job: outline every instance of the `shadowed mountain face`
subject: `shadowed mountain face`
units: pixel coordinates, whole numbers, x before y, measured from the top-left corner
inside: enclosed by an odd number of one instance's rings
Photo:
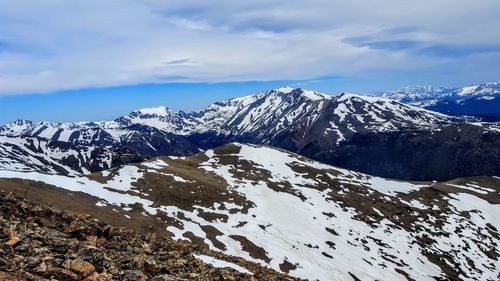
[[[463,176],[486,175],[498,175],[500,171],[500,131],[492,130],[486,130],[481,126],[466,124],[443,126],[438,130],[410,130],[374,133],[362,133],[353,135],[346,141],[339,144],[332,153],[324,144],[312,142],[298,153],[326,163],[378,176],[408,180],[447,180]]]
[[[209,150],[186,158],[162,157],[138,164],[127,165],[84,176],[69,177],[32,172],[0,171],[0,189],[21,193],[36,200],[74,209],[86,210],[104,221],[155,232],[178,239],[186,239],[214,250],[262,264],[297,277],[325,280],[494,280],[498,275],[500,212],[500,179],[493,177],[464,178],[446,182],[406,182],[385,179],[322,164],[292,153],[265,146],[239,144],[235,143]]]
[[[10,123],[0,128],[0,135],[11,137],[40,138],[78,146],[117,147],[128,149],[145,157],[167,155],[191,155],[199,151],[232,142],[264,144],[286,149],[326,163],[392,178],[415,180],[441,180],[464,176],[472,176],[490,174],[500,174],[498,147],[500,127],[496,124],[466,123],[464,119],[452,117],[389,99],[348,94],[333,97],[316,92],[285,87],[248,96],[215,103],[202,110],[188,113],[172,111],[164,107],[141,109],[112,121],[85,123],[37,123],[21,120]]]

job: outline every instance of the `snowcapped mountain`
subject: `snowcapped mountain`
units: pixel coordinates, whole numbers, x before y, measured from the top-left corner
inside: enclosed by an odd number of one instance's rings
[[[206,151],[190,157],[162,157],[138,164],[128,165],[85,176],[68,177],[34,172],[0,171],[0,189],[21,190],[42,201],[51,200],[57,207],[62,201],[53,198],[78,198],[75,208],[82,208],[106,222],[145,228],[148,233],[154,231],[179,239],[186,239],[211,249],[259,263],[294,276],[314,280],[496,280],[499,274],[500,212],[500,179],[492,177],[458,179],[447,182],[421,182],[417,183],[389,180],[322,164],[292,153],[269,147],[234,143]],[[25,188],[33,181],[38,181],[38,188]],[[50,195],[40,196],[39,189]],[[43,184],[59,188],[44,188]]]
[[[115,145],[128,142],[146,127],[154,129],[164,134],[165,139],[172,135],[183,136],[206,133],[229,136],[251,136],[260,141],[269,141],[278,133],[288,130],[293,126],[312,126],[327,115],[331,124],[325,130],[334,131],[337,138],[341,139],[344,134],[359,128],[371,130],[393,130],[401,127],[428,126],[452,122],[452,118],[443,115],[382,98],[367,97],[351,94],[343,94],[337,98],[323,94],[298,88],[284,87],[248,96],[215,103],[205,109],[188,113],[172,111],[165,107],[140,109],[113,121],[66,123],[33,122],[24,120],[17,120],[0,128],[0,134],[8,136],[30,136],[85,145],[97,143]]]
[[[451,97],[454,95],[453,89],[446,88],[442,87],[422,86],[407,86],[399,89],[395,91],[388,91],[377,93],[376,92],[376,96],[397,100],[402,102],[416,106],[423,107],[431,105],[437,101],[443,99]]]
[[[54,141],[63,142],[83,146],[103,146],[124,147],[133,149],[144,155],[182,155],[194,153],[199,150],[192,146],[182,135],[170,133],[173,128],[169,127],[154,126],[153,120],[166,124],[158,120],[170,120],[168,124],[173,126],[171,121],[170,116],[147,113],[143,114],[139,111],[134,111],[131,114],[113,121],[89,122],[67,123],[34,122],[23,120],[17,120],[7,124],[0,128],[0,135],[15,137],[36,137]]]
[[[42,138],[32,137],[10,137],[0,136],[0,170],[8,170],[28,172],[36,171],[50,174],[73,175],[104,170],[120,165],[130,163],[143,161],[145,159],[141,155],[129,149],[121,148],[90,146],[79,146],[68,143],[48,140]]]
[[[333,96],[297,88],[283,87],[277,89],[215,103],[204,109],[188,113],[173,111],[163,107],[141,109],[112,121],[68,123],[54,123],[17,120],[0,128],[0,135],[15,137],[35,137],[82,146],[110,146],[131,149],[145,156],[176,155],[191,155],[202,149],[212,148],[229,142],[266,144],[296,152],[311,158],[333,164],[387,177],[418,180],[429,179],[437,175],[425,170],[425,158],[420,165],[412,167],[413,172],[403,171],[401,167],[406,167],[408,159],[391,158],[383,165],[372,165],[375,158],[363,165],[365,159],[356,160],[356,164],[348,160],[367,153],[358,149],[368,144],[373,145],[368,149],[384,146],[388,135],[395,141],[403,139],[415,143],[412,147],[405,145],[408,150],[421,154],[427,150],[427,143],[443,137],[442,128],[464,123],[463,119],[449,116],[385,98],[364,96],[346,93],[338,96]],[[438,174],[435,179],[441,179],[482,174],[487,171],[491,161],[478,157],[471,159],[470,169],[453,169],[463,171],[459,173],[450,173],[453,167]],[[466,143],[489,153],[489,144],[479,141]],[[473,130],[477,136],[481,136],[482,131],[491,131],[492,126],[475,126],[480,130]],[[346,155],[351,154],[350,158],[337,157],[340,150]],[[443,151],[459,152],[454,148],[442,147]],[[418,137],[408,138],[426,134],[428,141]],[[388,155],[396,155],[396,151],[389,151]],[[492,165],[493,171],[497,171],[497,165]],[[375,170],[368,167],[380,167]]]
[[[222,127],[223,135],[236,136],[236,140],[251,138],[252,142],[272,144],[278,135],[289,134],[297,131],[307,136],[310,129],[324,131],[317,135],[326,134],[337,143],[345,139],[345,136],[360,131],[382,131],[397,130],[403,127],[432,127],[444,123],[452,123],[453,119],[443,115],[389,100],[380,98],[374,98],[350,94],[344,94],[334,97],[306,90],[285,88],[286,91],[275,90],[250,97],[253,100],[240,107],[236,114],[231,117]]]
[[[488,83],[484,84],[480,84],[459,88],[436,88],[428,86],[418,87],[407,87],[394,91],[390,91],[378,93],[376,95],[392,99],[431,110],[444,113],[450,115],[462,115],[478,117],[485,121],[500,121],[500,83]]]

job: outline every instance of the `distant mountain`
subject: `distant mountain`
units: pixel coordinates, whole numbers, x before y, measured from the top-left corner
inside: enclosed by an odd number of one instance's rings
[[[312,280],[496,280],[500,269],[498,264],[500,237],[500,179],[493,177],[464,178],[446,182],[421,182],[417,183],[389,180],[327,165],[281,150],[265,146],[234,143],[199,153],[190,157],[162,157],[138,164],[126,165],[105,171],[84,176],[67,177],[33,172],[0,171],[0,189],[20,193],[31,199],[74,210],[82,210],[110,223],[127,226],[147,232],[167,235],[177,240],[188,240],[210,249],[246,259],[295,276]],[[162,252],[168,262],[171,252]],[[146,259],[152,269],[156,264]],[[255,267],[246,267],[251,273]]]
[[[149,136],[142,140],[148,146],[159,154],[167,153],[152,141],[150,136],[162,135],[158,137],[171,141],[177,136],[187,136],[208,133],[226,136],[250,137],[261,142],[269,141],[282,132],[291,131],[299,127],[308,127],[315,126],[321,120],[324,124],[321,129],[327,130],[329,135],[339,142],[347,135],[360,130],[375,131],[387,131],[405,127],[426,128],[459,120],[447,116],[390,100],[350,94],[333,97],[308,90],[285,87],[245,97],[232,99],[212,104],[205,109],[188,113],[172,111],[164,107],[140,109],[113,121],[66,123],[33,122],[24,120],[17,120],[0,128],[0,134],[8,136],[26,136],[37,137],[83,145],[102,144],[109,144],[130,146],[139,135],[144,138],[145,130]],[[190,150],[177,152],[182,155]]]
[[[484,121],[489,121],[491,122],[500,121],[500,83],[488,83],[459,88],[436,88],[428,86],[420,87],[406,87],[395,91],[391,91],[376,93],[377,96],[388,98],[450,115],[463,116],[471,116],[479,118]]]
[[[152,120],[151,114],[141,114],[141,111],[136,111],[127,116],[119,118],[114,121],[90,122],[67,123],[34,122],[23,120],[17,120],[0,127],[0,135],[15,137],[32,137],[43,138],[48,140],[62,142],[80,146],[103,146],[124,147],[135,150],[141,154],[149,156],[168,155],[182,155],[191,154],[199,151],[185,139],[182,135],[171,133],[175,128],[166,128],[159,126],[152,126],[152,124],[141,124]],[[168,111],[165,111],[165,115],[154,115],[154,120],[161,123],[162,118],[167,118]],[[173,126],[173,122],[167,123]],[[137,119],[136,115],[142,117]]]
[[[354,133],[392,131],[402,128],[431,128],[441,124],[448,124],[459,120],[444,115],[383,98],[376,98],[345,93],[339,96],[333,97],[318,93],[301,89],[282,88],[243,98],[237,99],[238,104],[235,113],[221,125],[221,129],[208,132],[226,136],[239,141],[248,139],[252,142],[275,144],[276,140],[285,135],[300,134],[294,136],[297,147],[302,147],[307,144],[309,138],[322,138],[334,144],[340,143]]]
[[[455,177],[500,173],[500,166],[495,162],[498,158],[498,134],[496,125],[465,124],[465,119],[449,116],[385,98],[364,96],[346,93],[338,96],[331,96],[308,90],[284,87],[248,96],[215,103],[202,110],[187,113],[172,111],[164,107],[140,109],[113,121],[78,123],[53,123],[18,120],[0,128],[0,135],[12,137],[34,137],[81,146],[110,146],[131,149],[146,157],[165,155],[190,155],[199,151],[232,142],[264,144],[286,149],[328,163],[387,177],[413,180],[448,179]],[[444,143],[438,148],[444,159],[455,159],[465,145],[479,154],[469,154],[466,162],[455,160],[439,169],[429,169],[435,154],[429,154],[429,144],[439,144],[454,129],[456,138]],[[462,137],[461,128],[478,138]],[[368,157],[380,151],[387,151],[380,157]],[[480,154],[493,156],[488,159]]]
[[[124,164],[145,161],[144,157],[132,150],[120,147],[83,146],[59,141],[54,141],[36,137],[10,137],[0,136],[0,170],[8,170],[28,172],[36,171],[46,173],[64,175],[70,175],[85,174],[93,172],[100,171]]]

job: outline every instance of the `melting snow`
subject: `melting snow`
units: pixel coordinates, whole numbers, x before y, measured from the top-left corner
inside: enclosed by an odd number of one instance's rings
[[[203,261],[204,263],[212,265],[213,267],[220,268],[224,268],[226,267],[231,268],[242,273],[250,274],[254,274],[242,267],[233,263],[227,262],[223,260],[217,259],[216,258],[204,255],[194,255],[194,257]]]
[[[469,183],[465,184],[467,185],[462,185],[450,184],[448,183],[447,185],[459,188],[468,190],[482,194],[487,194],[490,192],[495,192],[495,190],[488,188],[482,187],[475,184]]]

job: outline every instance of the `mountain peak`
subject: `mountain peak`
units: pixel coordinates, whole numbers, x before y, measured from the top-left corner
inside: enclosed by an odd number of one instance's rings
[[[19,125],[17,126],[26,125],[32,125],[34,122],[30,120],[22,119],[17,119],[13,121],[8,123],[7,125]]]
[[[270,91],[267,93],[272,93],[293,94],[297,94],[302,96],[311,100],[316,100],[331,99],[331,96],[330,96],[326,94],[310,90],[308,90],[301,88],[294,88],[289,86],[285,86],[283,87],[277,88]]]
[[[356,99],[371,103],[380,102],[393,102],[393,100],[388,99],[379,97],[367,96],[354,93],[343,93],[335,98],[337,101],[342,102],[353,99]]]
[[[16,135],[20,135],[21,134],[27,129],[35,124],[33,121],[22,119],[17,119],[13,121],[8,123],[3,126],[0,126],[0,134]]]
[[[499,94],[500,92],[500,83],[487,83],[483,84],[477,84],[457,89],[457,95],[460,96],[475,96],[489,94]]]

